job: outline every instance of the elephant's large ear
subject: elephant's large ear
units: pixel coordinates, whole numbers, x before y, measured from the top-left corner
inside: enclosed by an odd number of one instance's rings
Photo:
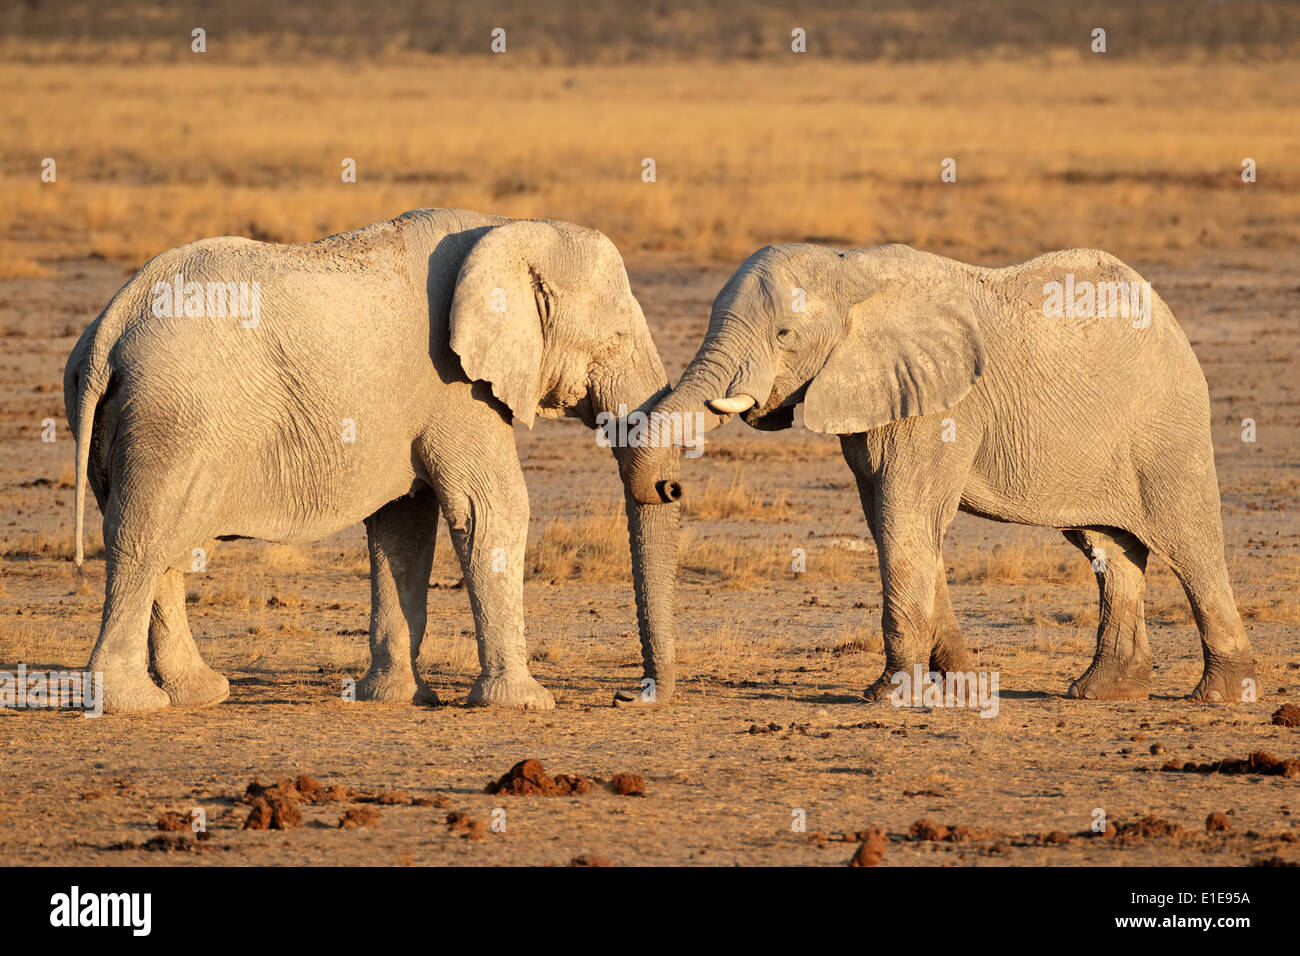
[[[966,394],[981,374],[985,359],[981,332],[970,308],[936,290],[914,287],[908,289],[888,288],[857,302],[849,310],[847,331],[807,389],[803,413],[804,425],[813,431],[843,435],[863,432],[899,419],[927,414],[952,406]]]
[[[460,269],[450,310],[450,343],[469,379],[489,382],[493,392],[527,428],[532,428],[538,403],[543,352],[543,323],[549,320],[554,305],[553,294],[539,265],[560,240],[553,227],[540,222],[516,221],[489,229],[471,249]]]

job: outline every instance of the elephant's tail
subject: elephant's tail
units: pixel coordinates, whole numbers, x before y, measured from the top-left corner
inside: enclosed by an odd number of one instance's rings
[[[75,563],[80,568],[84,561],[83,536],[85,509],[85,492],[87,483],[95,417],[101,400],[108,390],[113,374],[110,358],[113,347],[121,335],[132,313],[120,291],[104,310],[76,347],[65,371],[65,395],[72,400],[67,402],[69,422],[75,427],[76,459],[75,490]]]
[[[89,377],[83,383],[77,398],[75,502],[75,565],[80,568],[84,561],[83,534],[85,507],[85,489],[88,478],[88,467],[93,425],[96,410],[104,389],[93,389]]]

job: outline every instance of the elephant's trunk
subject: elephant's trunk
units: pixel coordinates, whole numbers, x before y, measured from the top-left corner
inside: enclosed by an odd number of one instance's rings
[[[652,412],[662,424],[661,431],[670,426],[675,433],[697,436],[714,429],[727,421],[731,416],[713,411],[707,403],[710,398],[725,396],[735,376],[710,354],[708,341],[685,371],[678,385],[655,405]],[[629,493],[638,503],[652,503],[660,500],[658,483],[666,460],[677,452],[675,448],[661,444],[636,447],[621,463],[624,480]]]
[[[624,484],[630,553],[645,678],[639,695],[642,703],[666,703],[672,696],[675,683],[675,597],[680,513],[679,448],[663,447],[654,467],[640,473],[639,495],[634,487],[626,464],[639,449],[611,442]],[[595,411],[615,415],[632,410],[646,413],[667,391],[666,375],[647,333],[645,342],[639,344],[639,358],[630,365],[633,371],[594,393]]]
[[[678,555],[678,539],[680,508],[679,504],[644,504],[636,502],[628,491],[625,498],[639,634],[643,657],[644,677],[639,698],[646,703],[667,703],[673,695],[676,673],[675,648],[675,590]]]
[[[683,489],[681,482],[675,479],[662,479],[658,476],[667,457],[668,449],[663,449],[663,454],[653,456],[653,460],[647,460],[634,472],[623,472],[620,466],[622,476],[631,500],[639,504],[671,504],[680,500]]]

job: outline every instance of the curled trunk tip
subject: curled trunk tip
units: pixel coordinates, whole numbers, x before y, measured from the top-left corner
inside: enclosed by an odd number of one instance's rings
[[[634,469],[632,473],[626,476],[626,487],[632,498],[639,504],[671,504],[679,501],[683,493],[682,483],[677,479],[657,479],[657,467]]]
[[[678,480],[662,480],[655,483],[654,487],[662,503],[672,503],[680,500],[683,492],[682,483]]]

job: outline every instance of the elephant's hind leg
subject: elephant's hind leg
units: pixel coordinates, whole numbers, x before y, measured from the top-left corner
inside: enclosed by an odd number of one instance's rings
[[[150,677],[151,636],[155,637],[154,664],[161,680],[177,679],[184,670],[206,672],[185,621],[183,576],[174,569],[189,551],[186,543],[207,540],[199,505],[219,497],[220,487],[214,487],[214,473],[183,457],[162,460],[150,442],[125,440],[113,447],[114,479],[103,510],[106,559],[106,588],[100,634],[88,667],[103,674],[104,712],[145,712],[160,709],[172,702],[167,691],[157,686]],[[206,694],[201,686],[193,691],[201,698],[224,688],[222,679],[206,678]]]
[[[370,628],[371,663],[367,673],[356,686],[358,700],[437,705],[437,695],[419,676],[416,666],[427,620],[427,593],[434,556],[438,515],[436,498],[431,488],[424,487],[414,495],[394,500],[366,519],[371,571],[372,605]]]
[[[934,629],[929,665],[932,672],[950,673],[970,671],[970,657],[952,606],[946,583],[946,570],[941,556],[936,577],[934,607]]]
[[[1116,529],[1064,530],[1063,535],[1089,558],[1097,577],[1100,599],[1099,620],[1094,658],[1084,674],[1072,683],[1067,692],[1070,698],[1107,700],[1148,698],[1152,668],[1143,615],[1143,598],[1148,548],[1130,533]]]
[[[212,669],[202,659],[189,628],[185,607],[184,578],[181,570],[173,568],[162,573],[155,593],[149,630],[150,665],[172,705],[180,707],[202,707],[216,704],[226,699],[229,693],[229,683],[225,677]]]
[[[167,706],[170,700],[166,692],[152,682],[149,672],[149,634],[151,613],[161,571],[128,558],[111,544],[108,548],[106,590],[99,637],[86,669],[102,675],[103,709],[105,713],[139,713],[157,710]]]
[[[1223,554],[1222,537],[1220,532],[1214,541],[1199,541],[1188,547],[1176,549],[1168,555],[1168,561],[1184,588],[1200,633],[1204,659],[1203,676],[1189,696],[1193,699],[1211,702],[1241,701],[1254,688],[1255,666],[1252,649],[1236,606]]]

